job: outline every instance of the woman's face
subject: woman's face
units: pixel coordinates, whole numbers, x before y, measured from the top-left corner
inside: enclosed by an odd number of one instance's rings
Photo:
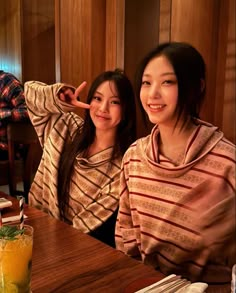
[[[178,84],[176,75],[172,66],[168,60],[165,56],[159,56],[152,59],[147,65],[143,73],[142,82],[140,93],[140,97],[142,105],[148,116],[150,121],[154,124],[163,125],[174,127],[177,118],[176,115],[176,110],[178,99]]]
[[[97,130],[112,130],[116,131],[117,127],[121,120],[122,114],[122,110],[120,101],[114,82],[110,81],[105,81],[97,88],[91,101],[90,106],[90,115],[93,122]]]

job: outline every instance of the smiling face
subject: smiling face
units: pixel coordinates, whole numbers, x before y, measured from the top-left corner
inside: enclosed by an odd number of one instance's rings
[[[176,75],[172,66],[168,60],[165,56],[160,56],[152,58],[145,68],[142,79],[142,83],[140,91],[140,97],[142,105],[148,116],[150,121],[155,124],[169,126],[174,127],[177,117],[176,111],[178,99],[178,84]]]
[[[94,94],[90,104],[90,115],[93,122],[97,130],[110,130],[115,132],[121,120],[122,114],[121,104],[115,86],[114,82],[110,81],[105,81],[97,88]]]

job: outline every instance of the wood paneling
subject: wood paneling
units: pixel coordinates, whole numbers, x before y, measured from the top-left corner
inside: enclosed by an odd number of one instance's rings
[[[235,15],[236,13],[235,0],[229,0],[228,15],[228,28],[226,36],[227,36],[226,53],[226,61],[224,66],[225,70],[222,70],[223,65],[217,69],[225,74],[224,82],[223,87],[224,85],[224,95],[220,98],[224,100],[223,101],[223,108],[219,111],[223,112],[222,123],[222,128],[227,138],[236,143],[236,127],[235,123],[236,117],[236,30]]]
[[[38,80],[50,84],[55,82],[55,30],[54,7],[54,0],[22,0],[22,49],[22,55],[23,81],[32,80]]]
[[[211,110],[215,108],[215,75],[217,63],[217,45],[218,29],[219,27],[218,22],[219,0],[200,0],[196,1],[192,0],[172,0],[171,30],[171,41],[185,41],[190,43],[198,49],[203,56],[205,60],[207,68],[207,97],[201,113],[201,118],[213,123],[214,121],[214,111]]]
[[[54,29],[54,0],[0,0],[0,68],[8,72],[12,73],[23,82],[27,80],[38,80],[51,83],[55,82],[55,52]]]
[[[105,55],[106,61],[106,67],[105,65],[106,70],[112,70],[116,68],[124,69],[124,41],[125,19],[125,0],[110,0],[106,2],[106,57]]]
[[[161,43],[170,41],[171,29],[171,10],[172,0],[160,0],[160,6],[159,25],[159,42]]]
[[[153,0],[149,0],[148,3],[144,1],[129,0],[125,2],[125,35],[124,58],[124,68],[127,74],[133,82],[135,71],[137,66],[140,61],[148,51],[158,44],[159,36],[159,1]],[[138,105],[137,106],[137,132],[138,138],[149,134],[152,127],[151,123],[146,127],[143,122]]]
[[[55,28],[59,30],[60,40],[60,73],[61,81],[67,83],[77,86],[85,79],[88,83],[88,89],[94,77],[95,77],[105,69],[105,40],[106,8],[106,4],[105,0],[95,0],[97,1],[89,0],[61,0],[59,10],[55,13],[59,13],[60,21],[60,27]],[[86,97],[86,91],[81,96],[82,100]]]
[[[13,74],[20,80],[22,80],[21,47],[21,0],[0,0],[0,69]]]
[[[76,86],[84,80],[88,82],[87,90],[95,76],[105,69],[123,68],[132,81],[138,63],[143,56],[152,48],[161,42],[170,40],[191,42],[202,54],[207,64],[207,93],[206,100],[201,113],[202,118],[220,127],[229,139],[235,142],[235,72],[235,0],[148,0],[149,3],[139,0],[0,0],[0,65],[2,69],[12,72],[21,80],[37,79],[52,84],[56,80],[68,83]],[[150,132],[151,124],[148,128],[144,126],[138,109],[138,137],[143,136]],[[81,100],[85,99],[87,92],[83,93]]]
[[[192,0],[172,0],[171,19],[171,40],[176,41],[185,41],[190,43],[198,49],[204,58],[207,69],[207,86],[206,99],[201,112],[201,118],[210,122],[220,127],[220,128],[231,141],[236,142],[235,137],[235,122],[235,1],[231,0],[200,0],[196,1]],[[228,78],[229,74],[232,77]]]

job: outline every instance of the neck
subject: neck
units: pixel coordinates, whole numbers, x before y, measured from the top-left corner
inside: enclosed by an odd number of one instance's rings
[[[187,142],[189,138],[197,126],[191,121],[189,121],[189,123],[184,126],[183,129],[177,127],[176,129],[161,126],[160,128],[159,126],[160,131],[159,148],[159,152],[163,154],[163,155],[171,160],[177,165],[181,164],[182,160],[183,160]]]
[[[160,141],[161,145],[166,146],[171,146],[175,147],[177,145],[185,145],[189,137],[192,133],[195,130],[196,126],[192,121],[188,121],[185,126],[181,128],[178,124],[174,130],[173,127],[165,126],[161,125],[160,127],[159,125],[160,135]]]
[[[106,130],[106,133],[100,131],[96,131],[96,135],[94,140],[92,144],[89,147],[88,152],[89,156],[90,156],[108,148],[113,146],[115,142],[115,136],[114,132],[107,132]]]

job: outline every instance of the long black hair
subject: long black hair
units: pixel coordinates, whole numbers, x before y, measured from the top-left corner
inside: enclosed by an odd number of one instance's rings
[[[135,92],[138,98],[140,95],[140,89],[141,89],[143,73],[148,63],[154,58],[161,56],[165,56],[173,67],[178,83],[178,91],[177,114],[178,116],[177,123],[183,112],[184,115],[184,124],[188,119],[189,117],[194,118],[199,118],[200,110],[205,96],[206,86],[205,88],[206,75],[206,71],[204,59],[198,51],[190,44],[182,42],[167,42],[157,46],[148,53],[141,61],[136,71],[135,78]],[[143,117],[147,122],[147,116],[141,104],[140,99],[138,101]]]
[[[122,118],[117,130],[114,146],[110,161],[111,163],[114,159],[123,155],[131,143],[136,140],[136,115],[135,98],[132,85],[127,76],[120,69],[116,69],[113,71],[105,71],[95,78],[90,88],[87,98],[87,103],[90,104],[98,87],[105,81],[109,81],[114,83],[120,100],[122,111]],[[92,120],[88,109],[86,108],[84,122],[82,129],[76,133],[75,137],[71,143],[66,143],[61,155],[58,174],[58,201],[61,219],[65,218],[65,211],[67,207],[69,199],[69,189],[73,167],[76,156],[80,153],[85,153],[93,142],[95,138],[95,132],[96,130]]]

